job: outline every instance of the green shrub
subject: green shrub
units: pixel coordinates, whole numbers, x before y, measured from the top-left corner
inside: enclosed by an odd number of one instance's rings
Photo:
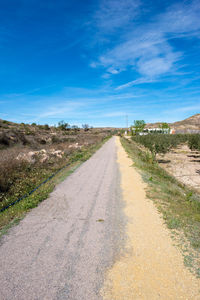
[[[58,128],[62,130],[69,130],[70,129],[70,125],[63,120],[61,121],[59,121],[58,124]]]
[[[48,124],[45,124],[44,127],[45,130],[50,130],[50,128]]]
[[[188,139],[188,145],[191,150],[200,150],[200,134],[193,134],[189,136]]]
[[[167,134],[158,134],[151,133],[153,134],[143,135],[142,136],[138,135],[135,136],[131,138],[136,142],[143,145],[145,148],[149,149],[154,157],[159,153],[164,154],[171,150],[172,148],[176,148],[179,145],[183,143],[188,142],[190,149],[195,149],[200,150],[200,135],[198,134],[177,134],[173,135]]]
[[[51,141],[52,139],[52,143],[59,143],[60,141],[57,136],[52,136]]]

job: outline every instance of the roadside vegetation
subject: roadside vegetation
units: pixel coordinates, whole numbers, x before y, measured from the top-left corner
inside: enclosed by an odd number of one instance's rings
[[[28,194],[44,181],[67,165],[67,167],[60,172],[52,179],[43,185],[31,195],[22,200],[18,203],[4,211],[0,213],[0,228],[1,232],[11,224],[24,216],[25,212],[38,205],[38,203],[47,198],[48,194],[52,191],[57,181],[61,178],[67,176],[70,171],[81,163],[89,158],[103,143],[111,137],[114,131],[107,129],[91,129],[88,125],[87,130],[78,128],[73,126],[73,127],[63,121],[59,122],[58,127],[51,127],[47,125],[38,125],[34,124],[30,125],[23,124],[23,130],[20,130],[22,124],[17,124],[6,121],[0,122],[0,210],[7,206],[21,197]],[[6,130],[1,124],[6,124]],[[29,143],[22,143],[27,140]],[[27,130],[29,133],[27,136]]]
[[[150,151],[152,156],[152,159],[155,160],[157,154],[164,154],[168,152],[172,149],[177,147],[179,145],[185,143],[187,143],[190,149],[193,150],[200,150],[200,134],[176,134],[172,135],[168,134],[149,134],[147,135],[136,135],[132,138],[135,142],[140,144],[142,145]]]
[[[183,254],[185,263],[187,267],[198,276],[200,276],[200,197],[199,193],[177,181],[174,177],[170,175],[163,169],[159,165],[155,159],[156,153],[162,153],[179,144],[187,141],[190,146],[198,150],[198,142],[199,136],[194,135],[189,137],[185,135],[175,136],[162,135],[162,137],[155,135],[149,135],[145,136],[135,136],[131,141],[121,137],[121,142],[127,152],[134,162],[134,166],[140,169],[143,178],[147,184],[147,197],[153,200],[158,210],[162,213],[164,220],[171,232],[175,242],[175,244],[179,246]],[[165,139],[167,140],[166,145],[165,144]]]

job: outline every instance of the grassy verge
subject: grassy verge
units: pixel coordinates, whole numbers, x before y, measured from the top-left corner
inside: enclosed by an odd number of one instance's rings
[[[157,208],[161,213],[166,224],[171,231],[176,246],[180,248],[184,257],[185,265],[200,278],[200,194],[178,182],[175,178],[171,176],[155,162],[154,163],[148,153],[141,149],[135,142],[122,138],[121,139],[121,143],[134,162],[134,166],[140,169],[144,181],[148,184],[147,193],[147,197],[153,200]]]
[[[84,162],[92,156],[110,137],[106,137],[103,141],[84,149],[79,150],[74,152],[70,157],[66,164],[69,163],[69,166],[61,171],[54,177],[43,185],[31,195],[12,206],[0,214],[0,237],[6,233],[8,229],[15,225],[19,223],[19,222],[25,215],[29,210],[37,206],[41,201],[45,200],[48,196],[53,190],[56,184],[60,183],[62,181]],[[48,173],[49,177],[51,175],[50,170],[45,170],[45,172],[40,171],[44,176],[44,181]],[[35,178],[35,183],[36,185],[40,184],[41,176],[39,178]],[[22,180],[21,185],[26,187],[26,180],[23,182]],[[23,189],[26,190],[27,187]]]

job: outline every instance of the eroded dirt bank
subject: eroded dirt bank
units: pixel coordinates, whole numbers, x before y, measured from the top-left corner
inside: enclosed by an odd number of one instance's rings
[[[167,229],[152,202],[145,197],[145,186],[138,172],[132,166],[133,162],[127,155],[125,151],[122,147],[118,138],[117,142],[118,154],[118,161],[121,173],[121,185],[123,198],[125,205],[124,212],[128,219],[126,230],[127,238],[124,253],[107,272],[104,287],[102,291],[103,298],[109,300],[156,299],[200,299],[200,280],[196,279],[185,267],[183,263],[183,259],[178,249],[174,247],[168,229]]]

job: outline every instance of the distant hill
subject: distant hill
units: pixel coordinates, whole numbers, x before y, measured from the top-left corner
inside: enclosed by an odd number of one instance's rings
[[[175,128],[176,129],[183,130],[187,129],[196,130],[200,130],[200,114],[195,114],[197,115],[194,115],[184,120],[175,122],[170,124],[170,126]]]
[[[181,121],[179,121],[172,123],[168,123],[169,127],[174,129],[178,133],[200,133],[200,114],[196,114],[194,115]],[[161,123],[162,122],[158,122],[156,123],[148,123],[146,124],[146,128],[158,128]]]

